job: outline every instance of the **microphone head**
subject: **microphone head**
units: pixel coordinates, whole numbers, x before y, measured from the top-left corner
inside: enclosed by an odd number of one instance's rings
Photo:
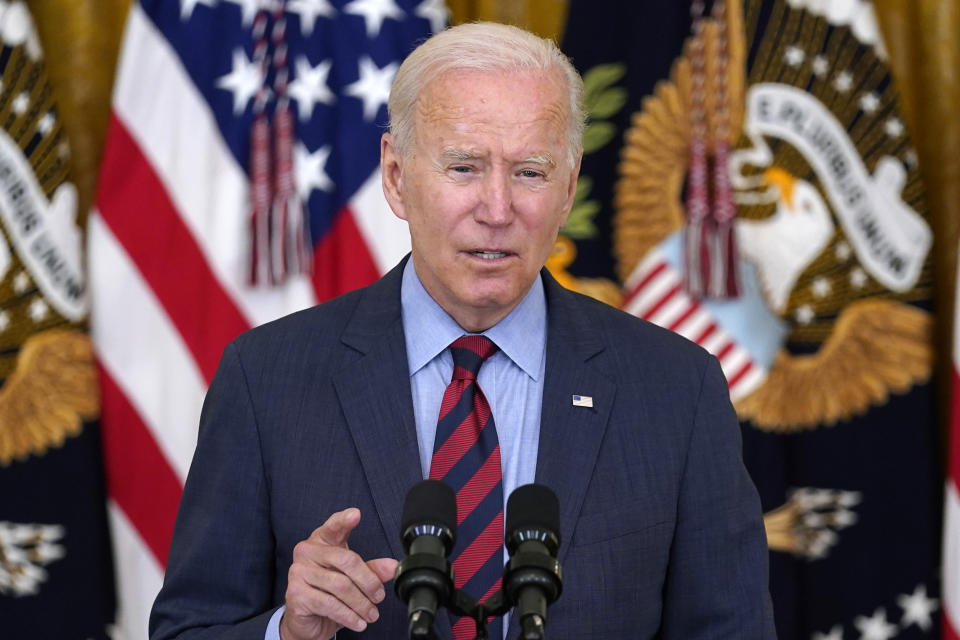
[[[457,524],[457,514],[456,495],[452,488],[438,480],[423,480],[412,486],[407,494],[404,504],[401,527],[405,549],[409,551],[408,547],[413,538],[419,535],[435,535],[443,539],[449,553],[454,543]]]
[[[559,502],[555,493],[548,487],[538,484],[529,484],[518,487],[508,498],[506,520],[506,544],[511,554],[521,542],[530,539],[538,539],[550,548],[551,553],[555,555],[560,543],[560,523]]]

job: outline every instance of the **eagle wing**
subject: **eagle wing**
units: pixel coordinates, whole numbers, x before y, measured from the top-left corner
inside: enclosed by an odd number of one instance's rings
[[[43,455],[49,448],[62,446],[67,436],[76,436],[81,432],[83,421],[95,418],[99,413],[99,398],[96,369],[89,337],[79,331],[56,329],[35,334],[26,340],[18,356],[15,370],[0,390],[0,466],[7,466],[14,460],[24,460],[30,455]]]
[[[931,338],[932,319],[929,313],[916,307],[891,300],[871,298],[851,303],[841,313],[832,332],[816,354],[795,356],[781,350],[764,384],[735,404],[738,414],[762,430],[776,432],[793,432],[814,428],[824,424],[830,426],[864,412],[871,406],[886,403],[890,391],[902,393],[931,376],[934,355]]]

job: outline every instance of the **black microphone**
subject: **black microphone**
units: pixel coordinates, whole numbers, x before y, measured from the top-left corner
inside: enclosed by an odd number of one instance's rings
[[[436,480],[423,480],[409,490],[405,500],[402,521],[402,539],[404,550],[407,555],[398,565],[394,584],[395,592],[408,606],[409,625],[408,629],[409,637],[424,640],[434,637],[432,627],[438,606],[446,603],[453,590],[453,577],[452,566],[447,558],[453,547],[456,537],[457,516],[456,495],[448,485]]]
[[[543,640],[547,606],[553,603],[559,596],[562,590],[562,569],[556,557],[560,543],[559,520],[559,502],[554,492],[544,485],[529,484],[517,488],[508,499],[505,543],[511,558],[504,572],[503,587],[510,602],[515,605],[515,611],[521,630],[520,639],[525,640]]]

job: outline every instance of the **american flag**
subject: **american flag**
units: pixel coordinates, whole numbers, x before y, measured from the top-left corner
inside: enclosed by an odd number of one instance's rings
[[[243,330],[373,281],[410,249],[406,228],[390,213],[382,195],[378,165],[379,139],[386,122],[386,98],[399,61],[419,42],[446,25],[447,13],[443,0],[287,0],[279,7],[265,0],[138,0],[130,11],[119,62],[98,193],[88,230],[93,336],[101,376],[102,414],[110,516],[118,578],[118,638],[145,638],[149,608],[160,587],[178,502],[195,446],[200,407],[224,346]],[[296,192],[305,210],[313,247],[312,274],[295,273],[277,287],[254,287],[249,284],[251,251],[250,186],[251,131],[258,92],[267,98],[266,113],[272,115],[277,99],[276,70],[257,56],[255,26],[266,24],[268,59],[286,45],[289,109],[294,121],[293,164]]]
[[[945,512],[942,577],[943,607],[943,640],[960,640],[960,293],[956,297],[956,307],[954,319],[954,340],[952,356],[952,420],[948,436],[949,448],[949,463],[945,491]],[[960,268],[958,268],[957,288],[960,288]]]

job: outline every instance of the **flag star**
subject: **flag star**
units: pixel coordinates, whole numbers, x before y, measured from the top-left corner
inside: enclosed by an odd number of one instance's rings
[[[938,600],[927,597],[925,585],[919,584],[911,595],[904,594],[897,597],[897,602],[904,612],[900,622],[901,628],[906,628],[914,623],[924,631],[928,631],[932,625],[932,612],[938,608]]]
[[[298,142],[295,147],[294,167],[298,193],[302,201],[306,203],[314,189],[328,192],[333,190],[334,184],[325,171],[325,166],[332,149],[331,145],[326,145],[311,154],[302,142]]]
[[[195,7],[199,4],[212,8],[215,4],[217,0],[180,0],[181,6],[181,21],[186,21],[191,18]]]
[[[392,18],[396,20],[402,20],[404,16],[403,11],[395,4],[394,0],[353,0],[343,8],[344,13],[363,16],[366,24],[367,35],[372,38],[378,35],[383,22],[387,18]]]
[[[847,71],[843,71],[837,75],[834,81],[834,87],[838,93],[846,93],[853,87],[853,76]]]
[[[68,143],[64,140],[58,147],[58,153],[59,157],[63,160],[69,159],[70,155],[70,149]]]
[[[863,288],[866,284],[868,278],[865,272],[861,268],[857,267],[850,272],[850,283],[854,288],[859,289]]]
[[[815,632],[812,636],[811,640],[843,640],[843,629],[841,625],[836,625],[826,634]]]
[[[345,88],[345,94],[363,100],[363,114],[364,120],[370,121],[375,118],[381,106],[386,104],[389,96],[391,83],[398,67],[396,61],[382,68],[378,68],[369,56],[362,56],[359,61],[359,79]]]
[[[290,13],[296,13],[299,17],[299,21],[301,32],[304,36],[308,36],[312,35],[316,19],[319,16],[331,18],[335,16],[335,10],[328,0],[289,0],[285,10]]]
[[[835,255],[837,259],[841,261],[845,261],[849,259],[852,253],[850,245],[844,241],[840,241],[836,246],[835,251]]]
[[[30,303],[28,312],[32,320],[37,323],[43,320],[49,314],[49,307],[43,298],[36,298]]]
[[[806,55],[802,48],[795,45],[791,45],[786,48],[784,56],[784,60],[789,67],[798,67],[804,62]]]
[[[8,312],[4,311],[0,311],[0,333],[6,330],[10,323],[10,318]]]
[[[829,69],[829,61],[824,55],[816,55],[812,62],[812,72],[818,77],[823,77]]]
[[[295,79],[289,84],[288,93],[297,102],[300,121],[307,121],[312,116],[315,104],[319,102],[329,105],[334,103],[335,97],[328,87],[328,77],[332,64],[332,60],[321,61],[316,67],[312,67],[306,55],[299,55],[295,62]]]
[[[37,130],[42,136],[48,134],[53,127],[55,120],[54,115],[50,112],[48,112],[37,121]]]
[[[812,284],[812,290],[815,297],[820,298],[826,297],[832,291],[832,286],[829,280],[824,277],[817,277]]]
[[[797,322],[803,325],[807,325],[811,323],[815,317],[815,313],[813,309],[810,305],[802,305],[796,309],[794,316]]]
[[[836,497],[837,504],[847,508],[856,506],[860,504],[862,500],[862,493],[855,491],[839,491]]]
[[[449,11],[444,0],[425,0],[415,8],[415,15],[421,18],[428,20],[431,26],[431,32],[436,33],[443,30],[447,23],[449,16]]]
[[[862,95],[859,102],[860,108],[864,113],[871,114],[877,110],[880,104],[880,100],[876,94],[872,92],[869,92]]]
[[[269,4],[264,0],[224,0],[229,3],[239,5],[241,9],[242,24],[245,28],[251,25],[258,11],[262,8],[268,8]]]
[[[26,92],[22,92],[16,96],[11,105],[12,111],[17,115],[22,115],[26,111],[29,106],[29,96]]]
[[[904,132],[904,127],[903,122],[898,118],[892,117],[886,121],[884,125],[884,129],[888,136],[895,138],[900,137]]]
[[[20,294],[24,293],[30,287],[30,279],[28,275],[25,271],[20,271],[15,276],[13,282],[13,288],[15,293]]]
[[[897,635],[897,627],[886,621],[886,614],[883,608],[878,608],[871,617],[857,616],[853,622],[861,634],[860,640],[889,640]]]
[[[238,47],[233,51],[232,68],[230,72],[218,78],[215,86],[233,92],[234,113],[239,114],[243,112],[247,104],[260,88],[263,80],[259,65],[250,61],[247,57],[243,49]]]

